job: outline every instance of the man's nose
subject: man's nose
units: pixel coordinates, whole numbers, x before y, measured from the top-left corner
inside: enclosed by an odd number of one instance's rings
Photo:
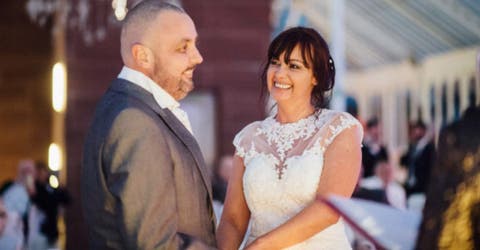
[[[193,64],[199,64],[203,62],[203,58],[199,51],[197,47],[195,47],[191,57],[191,60]]]

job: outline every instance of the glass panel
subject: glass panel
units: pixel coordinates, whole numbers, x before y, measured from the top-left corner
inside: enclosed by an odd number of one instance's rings
[[[475,77],[471,77],[469,85],[468,101],[469,101],[468,105],[469,107],[473,107],[476,105],[477,101],[477,97],[476,86]]]
[[[405,98],[406,98],[405,101],[406,116],[408,123],[411,119],[411,94],[409,90],[407,90]]]
[[[460,95],[459,84],[459,80],[456,80],[454,86],[454,97],[453,101],[454,109],[454,120],[456,120],[460,118],[460,97],[461,99]]]
[[[436,102],[435,88],[434,84],[432,84],[430,90],[429,110],[431,119],[432,124],[433,123],[435,122],[435,118]]]
[[[447,90],[447,86],[445,82],[442,87],[441,98],[441,108],[442,122],[442,126],[443,126],[447,123],[448,115]]]

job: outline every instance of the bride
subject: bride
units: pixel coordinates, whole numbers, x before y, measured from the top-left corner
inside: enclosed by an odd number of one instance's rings
[[[326,94],[333,88],[335,71],[334,64],[325,41],[314,29],[297,27],[283,32],[273,40],[268,49],[268,62],[263,73],[263,94],[267,88],[271,97],[276,101],[278,110],[274,116],[249,124],[236,135],[234,143],[236,149],[233,173],[229,182],[225,204],[217,235],[218,249],[238,249],[243,239],[250,220],[251,226],[245,249],[351,249],[344,231],[344,227],[338,215],[315,198],[333,194],[350,197],[355,187],[361,164],[361,145],[363,130],[359,122],[347,113],[324,109],[326,102]]]

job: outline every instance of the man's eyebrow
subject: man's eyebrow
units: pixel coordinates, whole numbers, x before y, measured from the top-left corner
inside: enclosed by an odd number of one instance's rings
[[[187,37],[181,39],[181,42],[188,42],[192,41],[194,42],[198,42],[199,38],[199,36],[197,36],[193,38]]]
[[[184,38],[180,40],[180,43],[187,42],[189,42],[193,39],[188,38]]]

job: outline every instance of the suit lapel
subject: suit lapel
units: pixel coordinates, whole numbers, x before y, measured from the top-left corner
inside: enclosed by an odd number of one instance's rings
[[[208,190],[210,198],[212,199],[212,193],[211,186],[207,172],[206,165],[203,158],[200,148],[195,139],[192,135],[176,117],[170,110],[165,108],[166,109],[161,109],[158,113],[160,117],[164,120],[167,125],[176,135],[187,147],[192,154],[195,160],[197,166],[201,174],[203,180]]]
[[[120,79],[116,79],[111,86],[112,90],[123,92],[128,95],[133,97],[153,110],[154,110],[165,123],[174,133],[177,137],[187,148],[191,153],[196,163],[196,165],[201,175],[203,181],[207,189],[210,201],[211,202],[213,201],[211,185],[205,163],[199,146],[193,136],[176,117],[171,111],[166,108],[164,109],[159,106],[150,93],[138,86],[126,80]]]

